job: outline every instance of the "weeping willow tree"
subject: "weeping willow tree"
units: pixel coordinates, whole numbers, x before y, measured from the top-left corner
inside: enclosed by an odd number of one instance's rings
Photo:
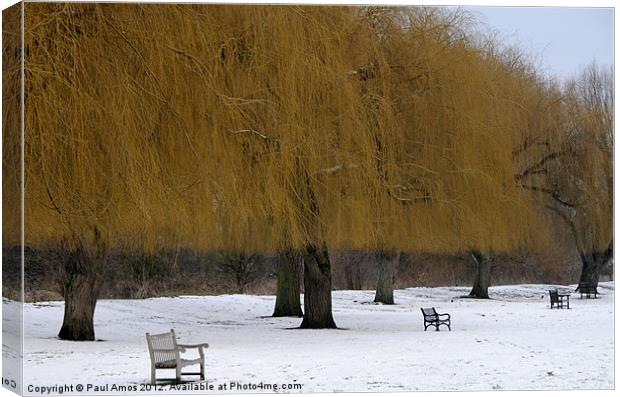
[[[525,194],[514,182],[515,166],[512,155],[518,122],[522,121],[517,92],[506,86],[520,84],[460,29],[458,16],[426,8],[398,9],[391,8],[27,3],[26,8],[25,63],[26,243],[34,247],[54,247],[63,254],[65,315],[60,338],[80,340],[94,338],[93,317],[103,267],[109,252],[130,247],[147,252],[181,246],[201,251],[218,250],[253,253],[295,250],[304,260],[304,310],[301,328],[332,328],[330,249],[351,249],[384,252],[462,252],[473,249],[501,252],[538,243],[530,235],[541,230]],[[19,136],[10,136],[8,148],[19,147]]]
[[[21,85],[22,81],[21,70],[21,62],[22,54],[20,46],[21,36],[21,4],[17,4],[2,10],[2,40],[3,44],[2,61],[2,170],[2,203],[3,269],[7,272],[8,261],[6,254],[13,247],[19,248],[20,261],[23,255],[21,230],[22,214],[21,208],[22,202],[21,191],[22,183],[21,162],[22,156],[19,138],[21,134],[22,120]],[[22,277],[3,277],[2,286],[3,297],[23,301]],[[22,349],[21,343],[22,321],[22,310],[13,313],[21,317],[17,319],[20,326],[12,330],[20,336],[15,338],[6,338],[8,346],[21,353]],[[11,332],[10,329],[4,332]],[[10,344],[11,339],[14,343]]]
[[[411,233],[412,229],[396,231],[393,210],[429,214],[449,228],[450,220],[440,217],[447,216],[452,220],[452,229],[446,229],[435,236],[425,234],[421,240],[444,239],[450,234],[459,240],[449,243],[452,247],[438,249],[449,252],[470,251],[478,258],[472,296],[487,298],[493,252],[505,252],[520,246],[541,249],[546,243],[544,226],[531,217],[532,200],[513,187],[514,176],[520,166],[511,162],[513,148],[522,138],[521,122],[532,124],[536,115],[522,110],[531,98],[531,91],[537,90],[541,83],[521,52],[516,49],[503,49],[492,39],[479,37],[470,33],[475,22],[469,15],[458,12],[449,13],[431,8],[418,8],[406,11],[391,9],[371,9],[366,14],[377,37],[375,51],[381,52],[391,78],[378,84],[365,83],[369,111],[374,117],[377,179],[389,187],[388,200],[395,199],[402,207],[380,203],[374,209],[377,259],[379,272],[375,301],[393,304],[393,281],[399,250],[410,248],[402,245],[391,246],[387,241],[397,241],[399,232]],[[371,63],[373,73],[360,73],[365,81],[378,81],[376,63]],[[537,241],[533,241],[529,229],[535,228],[541,231]],[[393,141],[393,130],[403,131],[399,142]],[[405,146],[401,153],[389,153],[390,149]],[[417,230],[431,231],[431,225]]]
[[[517,150],[521,171],[516,178],[523,188],[545,198],[542,204],[564,223],[572,236],[582,267],[579,282],[597,286],[600,268],[613,257],[613,75],[612,70],[590,65],[577,77],[566,83],[564,87],[549,84],[546,90],[546,100],[538,100],[539,124],[532,127]]]
[[[614,94],[613,70],[590,65],[584,72],[567,87],[567,113],[569,124],[566,128],[565,147],[570,146],[573,154],[570,163],[555,169],[561,173],[555,177],[554,185],[567,196],[573,205],[572,222],[567,223],[571,230],[582,264],[582,269],[579,282],[597,287],[601,268],[613,257],[613,140]],[[574,183],[567,183],[568,179]]]
[[[21,148],[19,140],[21,133],[21,84],[22,80],[21,73],[22,66],[21,61],[22,54],[20,46],[20,29],[21,11],[18,4],[3,11],[3,47],[2,60],[3,64],[2,87],[2,131],[3,147],[2,212],[3,246],[17,245],[21,244],[21,156]]]

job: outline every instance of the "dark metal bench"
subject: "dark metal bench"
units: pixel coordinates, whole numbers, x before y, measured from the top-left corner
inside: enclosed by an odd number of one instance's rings
[[[583,298],[584,294],[588,300],[593,295],[596,300],[598,292],[597,290],[597,286],[589,283],[581,282],[580,282],[577,289],[580,293],[580,298]]]
[[[424,330],[426,331],[429,326],[434,326],[436,329],[436,331],[439,331],[439,325],[446,325],[451,332],[450,323],[450,315],[446,313],[442,314],[436,312],[435,307],[432,308],[422,308],[421,310],[423,314],[424,320]]]
[[[551,303],[550,308],[553,309],[554,307],[557,308],[561,309],[565,307],[570,310],[569,302],[570,294],[565,294],[559,293],[557,289],[555,290],[549,290],[550,299]]]

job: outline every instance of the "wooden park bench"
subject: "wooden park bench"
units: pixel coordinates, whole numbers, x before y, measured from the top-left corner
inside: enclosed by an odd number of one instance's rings
[[[151,361],[151,384],[156,384],[157,380],[181,382],[181,375],[200,375],[201,380],[205,379],[204,349],[210,346],[206,343],[189,345],[177,344],[175,333],[172,329],[167,333],[152,335],[146,332],[146,339]],[[156,379],[156,369],[161,369],[176,370],[176,378],[164,378]],[[181,358],[180,353],[185,352],[188,349],[197,349],[200,357],[193,359],[187,359]],[[183,367],[200,364],[200,372],[182,372]]]
[[[580,293],[580,298],[583,298],[584,294],[588,300],[593,295],[596,300],[598,292],[596,286],[592,284],[583,282],[580,282],[577,289]]]
[[[559,293],[557,289],[554,290],[549,290],[550,299],[551,303],[550,308],[553,309],[554,307],[557,308],[561,309],[565,307],[570,310],[569,303],[570,294],[563,294]]]
[[[434,307],[431,308],[422,308],[421,310],[423,314],[424,320],[424,330],[426,331],[429,326],[435,326],[437,332],[439,330],[439,325],[446,325],[451,332],[450,323],[450,315],[446,313],[443,314],[437,313]]]

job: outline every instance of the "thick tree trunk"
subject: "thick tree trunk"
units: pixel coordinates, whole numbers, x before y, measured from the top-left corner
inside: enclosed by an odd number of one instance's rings
[[[489,299],[488,290],[490,285],[492,258],[492,253],[486,252],[473,251],[472,254],[476,263],[476,273],[472,290],[469,295],[471,297],[485,299]]]
[[[394,304],[394,284],[396,271],[400,256],[400,252],[394,251],[381,251],[377,253],[378,267],[378,275],[376,291],[374,302],[386,304]]]
[[[290,249],[280,253],[279,262],[277,272],[277,291],[275,307],[272,317],[303,317],[300,298],[301,288],[300,284],[301,280],[301,255],[295,251]]]
[[[331,266],[320,216],[320,206],[312,186],[312,181],[307,169],[298,157],[296,161],[296,171],[299,182],[294,185],[296,191],[294,197],[299,206],[299,210],[303,220],[302,224],[307,234],[306,244],[302,251],[304,263],[304,316],[300,328],[318,329],[323,328],[337,328],[332,315],[332,298],[331,294],[332,286]]]
[[[65,304],[63,324],[58,335],[60,339],[76,341],[95,341],[94,325],[93,318],[100,287],[100,279],[95,268],[95,261],[81,245],[66,255],[64,266],[64,275],[63,292]]]
[[[599,263],[594,259],[592,254],[587,255],[582,255],[581,259],[582,261],[582,266],[580,278],[578,283],[585,283],[597,287],[599,279]],[[579,288],[578,286],[577,290],[578,292]]]
[[[326,245],[324,242],[320,248],[313,245],[307,245],[303,253],[304,265],[304,316],[300,328],[314,329],[331,328],[337,328],[332,315],[332,289],[331,266]]]
[[[613,241],[607,250],[603,251],[595,251],[584,254],[581,254],[582,268],[579,283],[585,283],[592,286],[597,287],[599,282],[600,270],[607,262],[613,258]],[[576,290],[579,291],[579,286]]]

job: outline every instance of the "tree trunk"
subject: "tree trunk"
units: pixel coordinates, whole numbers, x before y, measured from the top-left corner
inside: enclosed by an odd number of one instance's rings
[[[599,279],[599,263],[590,255],[583,255],[581,258],[582,262],[582,266],[581,273],[579,281],[580,284],[583,283],[597,287]],[[579,285],[576,290],[579,291]]]
[[[93,317],[101,283],[95,268],[96,263],[83,246],[79,246],[65,256],[64,265],[64,275],[63,292],[65,304],[63,324],[58,335],[60,339],[76,341],[91,341],[95,340]]]
[[[600,271],[603,266],[610,260],[613,258],[613,241],[607,250],[603,251],[595,251],[584,254],[581,254],[582,265],[582,269],[579,281],[579,283],[585,283],[594,286],[595,288],[598,286]],[[579,291],[579,286],[576,290]]]
[[[332,289],[331,266],[326,245],[324,242],[320,248],[310,244],[306,246],[303,253],[304,265],[304,316],[300,328],[312,329],[337,328],[332,315],[332,302],[331,295]]]
[[[283,251],[280,255],[277,273],[277,291],[275,307],[272,317],[302,317],[303,313],[301,307],[300,293],[301,293],[300,279],[301,273],[301,258],[299,253],[291,249]]]
[[[337,328],[332,316],[332,299],[331,295],[332,285],[331,265],[320,217],[320,205],[312,187],[312,181],[307,170],[298,158],[296,162],[296,172],[299,182],[293,187],[296,191],[294,197],[298,204],[299,212],[302,216],[303,221],[302,225],[308,235],[302,254],[304,261],[304,316],[300,328],[318,329],[323,328]]]
[[[471,297],[485,299],[489,299],[488,290],[490,284],[491,268],[493,258],[491,252],[485,252],[473,251],[472,255],[476,263],[476,273],[472,290],[469,295]]]
[[[394,251],[379,251],[377,255],[379,271],[374,302],[386,304],[394,304],[394,299],[393,294],[396,269],[400,258],[400,252]]]

